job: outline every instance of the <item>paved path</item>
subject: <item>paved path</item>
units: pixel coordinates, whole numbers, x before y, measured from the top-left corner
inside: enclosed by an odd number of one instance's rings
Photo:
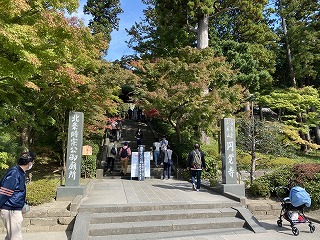
[[[193,191],[190,183],[186,181],[176,180],[147,179],[143,181],[120,179],[104,179],[95,182],[86,196],[82,199],[82,205],[112,204],[121,204],[156,203],[167,203],[184,202],[188,203],[197,202],[235,202],[218,194],[208,192],[206,189],[200,189],[203,191],[197,192]]]

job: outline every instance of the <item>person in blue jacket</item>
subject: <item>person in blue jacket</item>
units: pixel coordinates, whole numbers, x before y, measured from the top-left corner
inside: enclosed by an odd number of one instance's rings
[[[0,203],[1,217],[5,226],[7,234],[5,238],[7,240],[22,240],[22,234],[21,230],[23,218],[22,214],[22,210],[24,206],[26,199],[26,171],[32,168],[35,156],[32,152],[25,152],[19,157],[17,165],[9,169],[3,177],[0,182]]]

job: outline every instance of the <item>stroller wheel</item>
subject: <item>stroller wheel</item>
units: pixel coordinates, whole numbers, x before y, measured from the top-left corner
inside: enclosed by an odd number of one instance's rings
[[[294,227],[292,227],[292,233],[296,236],[300,235],[299,234],[299,232],[298,228]]]
[[[278,219],[280,220],[277,220],[277,225],[280,227],[282,227],[282,220]]]
[[[313,233],[315,230],[315,226],[313,224],[309,224],[310,232],[311,233]]]

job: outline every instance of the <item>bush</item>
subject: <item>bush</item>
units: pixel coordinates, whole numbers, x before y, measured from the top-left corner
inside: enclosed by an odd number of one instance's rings
[[[90,156],[84,156],[83,159],[81,166],[81,170],[82,176],[86,177],[87,178],[94,178],[96,173],[97,161],[98,156],[99,152],[99,145],[98,143],[94,143],[94,141],[88,141],[84,144],[86,145],[90,145],[92,148],[92,155]]]
[[[283,157],[279,157],[265,156],[260,158],[262,159],[258,161],[259,165],[259,169],[272,169],[284,166],[291,166],[295,164],[296,162],[296,160],[289,158]]]
[[[250,187],[250,192],[253,196],[258,197],[267,197],[271,196],[272,193],[274,193],[274,188],[280,186],[287,186],[288,184],[288,180],[289,180],[293,177],[292,171],[290,167],[283,167],[277,169],[258,178],[253,181]],[[266,186],[261,186],[261,185],[265,185]]]
[[[266,179],[262,177],[259,178],[253,181],[250,187],[250,192],[253,196],[260,197],[270,197],[270,182]]]
[[[319,189],[320,183],[320,173],[318,173],[314,175],[313,180],[309,181],[307,181],[302,185],[310,195],[312,201],[311,206],[313,208],[320,208],[320,187]]]
[[[49,179],[43,179],[41,180],[33,181],[28,184],[27,185],[27,199],[30,205],[39,205],[47,202],[51,202],[53,200],[56,195],[56,189],[60,184],[59,180],[55,179],[47,180]]]
[[[249,191],[253,196],[258,197],[266,197],[271,196],[275,187],[282,186],[287,186],[292,187],[297,185],[303,187],[310,194],[312,201],[312,208],[320,208],[320,187],[319,189],[320,181],[320,164],[312,164],[308,163],[306,164],[297,164],[293,166],[290,166],[277,169],[272,172],[258,178],[253,181],[250,187]]]
[[[237,165],[238,171],[243,170],[250,172],[251,166],[251,155],[248,153],[243,152],[241,151],[237,151]]]
[[[292,170],[294,174],[294,182],[296,185],[303,186],[305,182],[307,182],[311,180],[314,180],[316,174],[319,173],[320,173],[320,164],[312,163],[308,163],[306,164],[297,164],[293,166]]]
[[[310,163],[306,163],[308,164],[298,164],[294,166],[293,166],[292,170],[293,174],[293,180],[292,184],[300,186],[306,189],[306,191],[310,194],[312,201],[312,207],[315,208],[319,208],[320,206],[320,187],[319,189],[320,183],[320,164]]]
[[[218,175],[217,177],[218,169],[222,169],[222,164],[220,155],[218,152],[218,143],[215,141],[211,142],[213,143],[207,145],[203,145],[201,148],[205,155],[206,165],[206,171],[203,171],[202,178],[207,179],[208,179],[212,182],[217,182],[218,180]]]

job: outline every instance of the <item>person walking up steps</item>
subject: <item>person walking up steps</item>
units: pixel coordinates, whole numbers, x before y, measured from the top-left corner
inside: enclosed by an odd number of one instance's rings
[[[121,164],[121,171],[122,175],[126,176],[127,172],[128,161],[131,155],[131,150],[129,146],[128,147],[128,142],[125,142],[123,147],[121,147],[119,153]]]
[[[112,138],[109,144],[108,142],[107,149],[107,158],[106,169],[105,173],[108,172],[111,174],[113,173],[114,169],[114,164],[117,153],[117,148],[116,144],[115,144],[113,139]]]
[[[142,132],[141,128],[138,128],[135,134],[136,141],[137,143],[137,147],[139,147],[139,145],[142,145],[143,132]]]
[[[167,174],[168,180],[172,179],[171,178],[171,174],[172,162],[172,150],[171,150],[169,145],[167,145],[167,148],[164,154],[163,167],[163,180],[165,180]]]
[[[194,146],[194,150],[193,150],[189,153],[188,160],[188,164],[189,168],[191,171],[191,175],[192,185],[194,190],[199,191],[200,189],[201,181],[201,177],[202,169],[206,170],[206,166],[204,154],[200,149],[200,145],[199,144],[195,144]],[[195,182],[195,177],[197,180],[196,184]]]
[[[159,141],[156,137],[154,144],[153,142],[153,158],[155,166],[158,167],[158,160],[160,156],[160,148],[161,146]]]
[[[163,163],[165,152],[167,149],[167,147],[169,143],[167,139],[163,136],[161,141],[160,142],[160,165],[163,165]]]

